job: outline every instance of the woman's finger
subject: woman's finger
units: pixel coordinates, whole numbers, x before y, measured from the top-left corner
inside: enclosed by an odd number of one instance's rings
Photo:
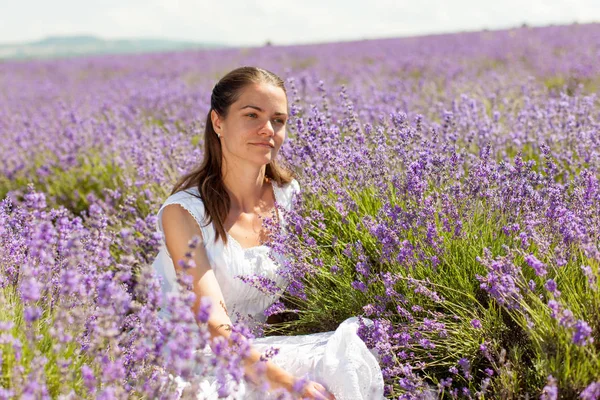
[[[326,400],[335,400],[335,398],[332,393],[331,393],[322,385],[317,383],[316,386],[319,391],[321,395],[323,395]]]
[[[327,391],[321,385],[317,384],[315,384],[311,390],[311,397],[317,400],[329,400]]]
[[[317,396],[316,398],[320,400],[329,400],[328,396],[327,396],[326,392],[319,390],[317,392]]]

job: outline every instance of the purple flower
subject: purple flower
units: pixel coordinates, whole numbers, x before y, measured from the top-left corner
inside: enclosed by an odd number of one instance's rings
[[[480,329],[482,328],[482,325],[480,320],[476,319],[472,319],[471,322],[471,326],[472,324],[473,328]]]
[[[24,318],[26,322],[31,323],[40,319],[42,315],[42,311],[40,307],[34,306],[30,306],[32,307],[26,307],[24,310]]]
[[[549,279],[545,282],[547,283],[543,286],[550,292],[554,292],[556,289],[556,282],[554,282],[554,279]]]
[[[351,286],[355,289],[360,291],[364,293],[365,292],[367,291],[367,287],[365,283],[360,281],[353,281],[351,284]]]
[[[548,301],[548,307],[549,307],[551,311],[550,310],[551,317],[556,318],[558,318],[560,311],[560,307],[559,303],[555,300],[554,301],[553,299]]]
[[[96,384],[96,380],[92,369],[87,365],[83,365],[81,368],[81,375],[85,385],[88,390],[88,391],[92,392],[95,390]]]
[[[435,302],[442,302],[445,300],[439,296],[436,292],[426,287],[426,284],[423,283],[423,281],[417,280],[411,277],[409,277],[407,281],[409,288],[413,288],[414,293],[421,294]],[[430,283],[427,279],[424,283]]]
[[[442,379],[439,381],[439,385],[442,387],[448,387],[448,388],[452,386],[453,379],[449,377],[450,378]]]
[[[294,393],[298,393],[299,394],[303,393],[304,389],[304,387],[308,384],[310,380],[308,376],[303,376],[301,377],[296,379],[294,382],[292,389]]]
[[[466,358],[462,357],[458,362],[458,364],[461,368],[465,377],[465,378],[470,379],[472,378],[470,374],[470,370],[471,366],[470,361]]]
[[[277,301],[270,306],[265,310],[263,314],[267,317],[281,313],[285,311],[286,311],[286,307],[281,301]]]
[[[520,304],[523,298],[520,289],[521,279],[521,271],[512,261],[512,252],[508,256],[502,257],[492,258],[489,249],[484,249],[484,257],[477,257],[477,261],[486,267],[488,271],[488,275],[484,277],[476,274],[476,278],[480,281],[480,288],[486,291],[500,304],[510,309],[518,309],[522,306]]]
[[[46,208],[46,197],[44,193],[38,192],[28,192],[24,197],[27,207],[34,210],[42,210]]]
[[[411,305],[411,310],[416,313],[421,312],[423,311],[423,307],[422,307],[419,305],[413,305],[412,307]]]
[[[594,382],[589,385],[580,393],[579,398],[585,400],[596,400],[600,399],[600,381],[596,381],[598,382]]]
[[[208,296],[202,296],[200,300],[200,306],[198,310],[197,317],[198,320],[203,323],[207,323],[208,322],[212,306],[211,298]]]
[[[557,290],[557,286],[556,282],[552,279],[548,279],[545,284],[544,287],[556,297],[559,297],[560,295],[560,291]]]
[[[591,267],[589,266],[582,265],[581,268],[583,272],[587,279],[587,281],[589,285],[592,290],[597,290],[597,278],[593,271]]]
[[[585,321],[581,320],[577,320],[573,327],[574,330],[573,335],[573,343],[582,346],[593,342],[593,337],[591,337],[592,331],[589,325]]]
[[[367,317],[372,315],[376,313],[376,307],[372,304],[368,304],[362,307],[363,311]]]
[[[575,322],[573,313],[568,309],[563,309],[559,319],[559,324],[564,327],[570,328]]]
[[[261,353],[260,359],[261,361],[265,361],[271,359],[279,353],[280,349],[275,347],[269,347],[262,355]]]
[[[7,400],[15,398],[15,394],[14,390],[7,389],[3,388],[0,388],[0,400]]]
[[[487,354],[489,349],[488,348],[487,344],[486,343],[482,343],[481,345],[480,343],[479,349],[482,353]]]
[[[532,254],[525,255],[525,259],[528,265],[532,268],[533,268],[537,276],[545,276],[547,273],[546,269],[546,265],[539,260]]]
[[[540,400],[557,400],[558,398],[558,388],[556,385],[556,379],[551,375],[548,376],[548,377],[546,386],[543,389],[542,393],[540,397]]]
[[[240,280],[263,293],[268,294],[275,295],[280,293],[282,289],[278,285],[275,281],[265,276],[254,274],[256,275],[239,275],[235,277]]]
[[[35,278],[31,277],[22,281],[21,286],[21,297],[24,302],[34,302],[38,301],[41,297],[41,292],[43,288],[42,284],[40,284]]]
[[[0,321],[0,331],[7,331],[13,328],[14,326],[14,322],[12,321]]]

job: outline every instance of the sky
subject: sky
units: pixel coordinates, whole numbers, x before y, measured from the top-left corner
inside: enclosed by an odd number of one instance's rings
[[[266,41],[281,45],[369,39],[516,27],[526,23],[531,26],[542,26],[553,24],[600,22],[600,0],[381,0],[186,0],[0,0],[0,43],[15,43],[39,40],[47,36],[92,34],[107,39],[136,38],[159,38],[244,46],[263,45]]]

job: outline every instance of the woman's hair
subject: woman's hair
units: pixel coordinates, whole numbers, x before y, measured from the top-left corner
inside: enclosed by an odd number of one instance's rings
[[[227,237],[224,225],[230,206],[230,198],[225,188],[222,177],[222,154],[221,143],[214,130],[211,118],[211,111],[215,110],[221,118],[226,118],[230,107],[240,96],[243,89],[249,85],[259,83],[268,83],[280,88],[287,94],[283,80],[273,73],[264,69],[253,67],[241,67],[231,71],[220,80],[213,89],[211,97],[211,107],[207,114],[204,136],[204,156],[201,164],[196,168],[179,179],[172,190],[171,195],[193,187],[197,187],[205,208],[205,215],[208,224],[213,223],[215,230],[215,243],[220,237],[227,244]],[[278,165],[274,159],[266,165],[265,175],[280,186],[291,182],[293,176],[291,172]]]

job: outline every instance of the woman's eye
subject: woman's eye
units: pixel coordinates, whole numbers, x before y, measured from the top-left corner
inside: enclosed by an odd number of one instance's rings
[[[285,120],[280,118],[275,118],[277,119],[273,119],[273,122],[281,125],[285,124]],[[250,114],[246,114],[246,116],[251,118],[253,119],[258,118],[258,115],[255,113],[248,113]]]

